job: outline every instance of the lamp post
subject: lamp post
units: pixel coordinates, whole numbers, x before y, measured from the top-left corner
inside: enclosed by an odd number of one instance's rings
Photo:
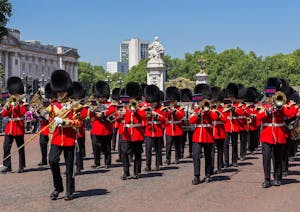
[[[24,86],[25,90],[24,88],[25,94],[27,94],[27,88],[28,80],[27,76],[25,72],[22,72],[22,77],[21,78],[23,82]]]
[[[112,81],[110,75],[107,75],[107,79],[105,80],[109,85]]]
[[[120,88],[122,88],[123,81],[121,77],[119,77],[117,82]]]

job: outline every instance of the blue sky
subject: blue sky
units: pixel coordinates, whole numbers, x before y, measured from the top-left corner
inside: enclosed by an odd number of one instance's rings
[[[161,42],[164,46],[167,54],[173,57],[183,58],[185,53],[203,49],[207,45],[214,45],[217,51],[221,52],[227,49],[239,47],[247,52],[251,50],[262,56],[272,55],[278,53],[288,53],[300,48],[300,1],[293,0],[183,0],[47,0],[11,0],[13,8],[13,14],[7,26],[21,30],[21,40],[37,40],[45,44],[62,45],[77,48],[81,57],[81,61],[89,62],[95,65],[103,65],[106,69],[106,61],[119,60],[119,45],[122,40],[134,37],[138,37],[144,40],[152,41],[155,35],[159,36]]]

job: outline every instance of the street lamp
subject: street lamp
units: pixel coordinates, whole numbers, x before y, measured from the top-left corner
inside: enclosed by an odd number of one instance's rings
[[[41,83],[41,87],[44,87],[44,83],[46,82],[44,75],[45,74],[41,74],[41,78],[40,83]]]
[[[25,72],[22,72],[22,77],[21,78],[23,82],[24,86],[25,90],[24,88],[25,94],[27,94],[27,88],[28,80],[27,76]]]
[[[123,81],[121,77],[119,77],[117,82],[120,88],[122,88]]]
[[[112,81],[110,75],[107,75],[107,79],[105,80],[109,85]]]

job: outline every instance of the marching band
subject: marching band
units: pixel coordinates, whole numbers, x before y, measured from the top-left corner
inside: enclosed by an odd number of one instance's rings
[[[252,155],[261,142],[264,177],[261,187],[280,186],[282,178],[288,174],[288,167],[289,157],[295,156],[300,135],[299,116],[299,95],[290,87],[285,79],[275,78],[269,78],[266,82],[266,90],[260,94],[255,87],[247,88],[240,84],[230,83],[223,90],[219,87],[202,84],[195,85],[194,92],[187,88],[180,90],[173,86],[166,89],[165,97],[156,85],[147,85],[143,86],[135,82],[128,82],[124,89],[118,88],[111,91],[108,83],[100,80],[93,85],[93,95],[88,98],[82,85],[78,82],[73,82],[67,72],[63,70],[57,70],[52,73],[50,82],[45,86],[45,98],[38,104],[30,103],[40,118],[40,131],[35,134],[39,136],[42,160],[38,165],[43,166],[48,164],[48,158],[53,178],[54,189],[49,198],[55,201],[64,190],[59,163],[61,154],[63,151],[66,164],[66,193],[65,200],[73,200],[75,190],[75,175],[79,175],[84,168],[83,159],[85,155],[85,122],[90,121],[91,125],[90,133],[92,142],[94,161],[93,169],[99,168],[101,155],[103,152],[105,169],[112,165],[111,154],[118,146],[119,160],[123,165],[122,180],[133,179],[138,179],[142,171],[142,152],[146,154],[146,163],[143,172],[159,171],[163,161],[162,150],[165,144],[166,153],[165,165],[171,164],[172,150],[175,146],[175,159],[172,163],[179,164],[184,155],[184,148],[187,140],[189,148],[188,157],[193,159],[194,177],[191,184],[196,185],[201,182],[200,164],[203,150],[205,166],[204,181],[208,183],[212,181],[211,176],[216,173],[221,173],[231,166],[238,167],[238,159],[244,160],[248,151]],[[14,139],[17,145],[19,154],[19,173],[24,172],[25,165],[25,154],[24,147],[29,142],[24,142],[24,116],[29,106],[23,101],[24,87],[21,79],[17,77],[10,77],[7,82],[7,89],[10,95],[0,115],[9,117],[9,121],[5,128],[3,166],[2,173],[12,172],[11,156],[15,155],[10,151]],[[273,181],[271,181],[271,159],[274,167]],[[152,154],[154,150],[156,157],[155,163],[152,167]],[[215,155],[217,151],[217,170],[214,172]],[[133,162],[133,175],[130,174],[130,162]],[[49,157],[46,150],[50,142]],[[238,155],[238,142],[241,148]],[[230,165],[230,146],[232,148]]]

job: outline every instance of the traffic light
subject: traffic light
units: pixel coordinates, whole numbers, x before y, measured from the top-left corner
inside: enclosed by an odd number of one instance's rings
[[[27,94],[31,94],[33,92],[32,87],[32,85],[31,84],[27,84],[26,88],[26,92]]]
[[[33,80],[33,93],[39,92],[38,91],[40,87],[39,83],[40,83],[38,79],[34,79],[36,80]]]

